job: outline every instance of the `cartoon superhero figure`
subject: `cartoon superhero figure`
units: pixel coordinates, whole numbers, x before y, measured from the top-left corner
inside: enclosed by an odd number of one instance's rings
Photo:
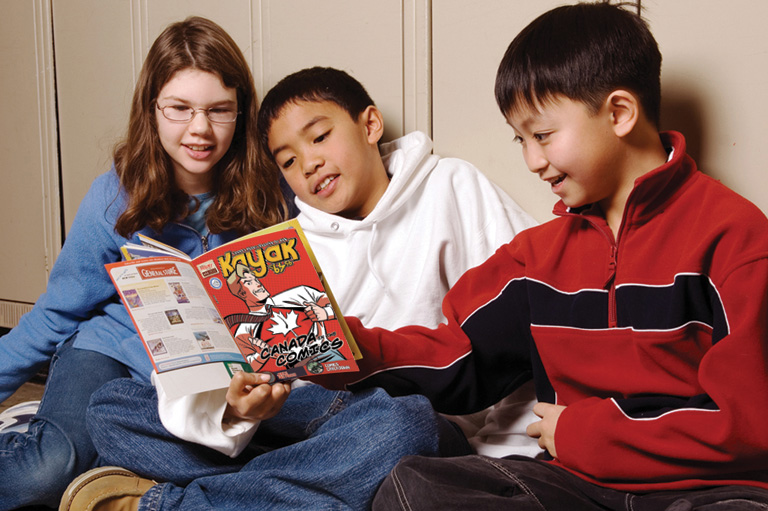
[[[326,332],[323,322],[335,317],[330,301],[325,293],[309,286],[298,286],[272,295],[255,275],[252,269],[242,263],[238,263],[227,281],[229,291],[244,302],[248,308],[248,313],[232,314],[225,318],[227,326],[231,329],[236,326],[234,337],[248,361],[256,371],[262,370],[274,353],[273,346],[278,343],[284,343],[285,348],[280,353],[277,364],[288,368],[313,362],[325,362],[345,359],[336,349],[320,352],[314,345],[314,354],[308,357],[301,356],[311,352],[312,345],[321,343],[326,337]],[[304,315],[297,315],[296,311],[301,311]]]

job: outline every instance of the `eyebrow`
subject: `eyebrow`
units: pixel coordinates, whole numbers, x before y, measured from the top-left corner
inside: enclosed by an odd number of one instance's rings
[[[313,118],[306,123],[299,131],[300,134],[304,134],[316,124],[321,121],[329,119],[329,116],[320,115]],[[277,156],[277,154],[284,150],[288,148],[288,143],[278,147],[273,150],[272,153],[273,158]]]
[[[543,118],[543,114],[541,112],[528,110],[526,115],[521,121],[518,127],[510,122],[508,116],[506,120],[508,125],[513,129],[520,132],[520,129],[526,129],[532,124],[539,121]]]
[[[173,95],[158,97],[157,99],[178,101],[184,103],[193,103],[188,99],[184,98]],[[238,100],[222,99],[221,100],[210,102],[209,105],[220,105],[225,104],[236,105]]]

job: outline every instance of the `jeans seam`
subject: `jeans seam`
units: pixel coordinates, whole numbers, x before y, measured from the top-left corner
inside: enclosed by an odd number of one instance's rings
[[[478,459],[490,465],[513,481],[528,495],[535,500],[538,506],[544,511],[546,511],[546,509],[535,494],[526,483],[515,474],[506,469],[504,466],[487,457],[478,456]]]
[[[74,349],[73,345],[74,339],[78,332],[75,332],[58,345],[55,350],[48,365],[48,374],[53,374],[60,359],[61,359],[61,351],[65,349],[69,350]],[[34,414],[36,418],[41,409],[43,409],[46,402],[47,381],[43,391],[38,408],[38,413]]]
[[[159,509],[159,503],[162,496],[163,490],[165,485],[158,484],[149,489],[141,498],[139,504],[138,509],[141,510],[151,511]]]
[[[391,476],[395,490],[396,496],[401,508],[405,511],[411,511],[412,509],[409,502],[404,488],[395,468],[391,471]]]
[[[337,391],[331,403],[326,411],[322,415],[315,418],[307,424],[306,432],[311,435],[315,430],[332,417],[336,415],[347,407],[342,395],[347,393],[343,391]]]
[[[70,456],[67,462],[67,471],[73,468],[76,462],[75,457],[75,447],[71,440],[66,434],[63,429],[54,422],[47,419],[38,419],[31,423],[28,431],[16,435],[14,448],[0,451],[0,457],[5,457],[9,455],[16,455],[18,448],[26,448],[30,441],[36,437],[40,440],[44,432],[40,431],[46,424],[48,428],[52,428],[60,432],[67,443],[70,452]]]
[[[54,353],[49,363],[48,374],[54,373],[59,359],[61,358],[59,352],[59,348]],[[38,406],[38,411],[35,415],[36,418],[40,410],[46,403],[46,399],[47,381],[44,387],[43,392],[40,398],[40,402]]]
[[[763,509],[768,509],[768,504],[753,501],[745,497],[736,497],[725,500],[718,501],[717,503],[727,503],[746,502],[759,505]]]

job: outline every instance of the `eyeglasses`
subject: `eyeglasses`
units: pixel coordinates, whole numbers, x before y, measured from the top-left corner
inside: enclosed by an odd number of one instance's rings
[[[197,112],[204,112],[210,122],[224,124],[235,122],[238,116],[241,112],[222,107],[216,107],[207,109],[201,108],[193,108],[189,106],[181,105],[170,105],[162,107],[156,104],[156,108],[161,111],[164,117],[170,121],[182,123],[191,122]]]

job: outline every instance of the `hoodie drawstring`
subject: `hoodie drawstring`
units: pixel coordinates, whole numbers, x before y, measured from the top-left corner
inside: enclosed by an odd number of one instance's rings
[[[384,291],[385,295],[389,297],[389,292],[382,279],[376,271],[376,269],[373,263],[373,247],[377,232],[377,222],[373,221],[372,224],[372,232],[369,244],[367,248],[367,261],[371,272],[373,276],[377,282]]]

